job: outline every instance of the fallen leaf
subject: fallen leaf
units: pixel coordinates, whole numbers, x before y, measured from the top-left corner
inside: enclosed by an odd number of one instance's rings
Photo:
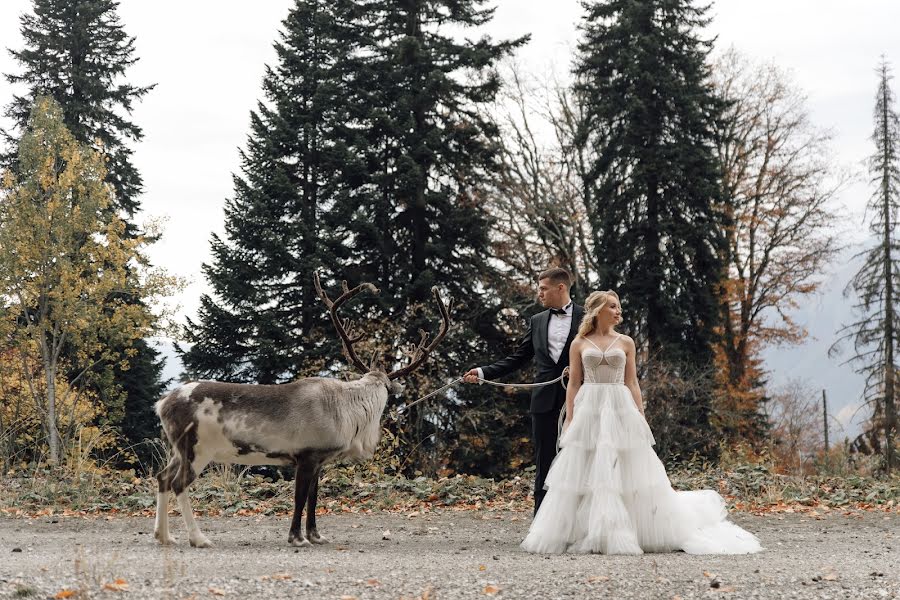
[[[490,585],[485,586],[483,593],[486,595],[494,595],[498,594],[501,590],[502,589],[497,586],[493,585],[488,584]]]
[[[280,580],[285,581],[290,580],[292,579],[292,575],[288,573],[277,573],[273,575],[272,574],[271,579],[276,580]]]
[[[340,598],[340,600],[357,600],[359,599],[355,596],[349,595],[342,595]]]
[[[839,578],[837,574],[832,571],[831,571],[822,576],[822,579],[826,581],[834,581],[838,579]]]
[[[708,571],[703,571],[703,573],[702,573],[704,577],[711,578],[715,577],[715,574],[711,573]]]
[[[227,593],[223,590],[218,588],[213,587],[209,587],[208,590],[211,594],[218,596],[225,596],[226,594]]]
[[[63,589],[54,596],[55,599],[60,600],[68,598],[76,594],[75,590]]]
[[[611,579],[607,576],[599,575],[601,576],[592,576],[587,579],[588,584],[589,583],[595,583],[608,581]]]
[[[107,590],[114,591],[128,591],[128,584],[126,580],[120,578],[112,582],[105,583],[102,587]]]
[[[375,578],[371,578],[366,581],[366,585],[372,586],[376,586],[380,585],[380,581]]]
[[[487,568],[486,565],[482,564],[478,567],[479,572],[480,571],[486,571]]]

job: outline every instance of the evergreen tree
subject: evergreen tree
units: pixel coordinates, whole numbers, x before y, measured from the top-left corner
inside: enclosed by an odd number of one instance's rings
[[[162,381],[162,372],[166,361],[156,349],[145,340],[139,339],[133,343],[134,355],[128,359],[128,368],[124,369],[118,364],[113,372],[113,377],[126,391],[123,408],[125,417],[121,425],[123,437],[131,443],[130,452],[134,458],[126,455],[125,463],[144,468],[149,471],[155,456],[153,448],[145,441],[158,439],[161,432],[158,418],[154,409],[154,404],[164,393],[169,381]],[[154,385],[146,387],[151,381]]]
[[[5,113],[16,125],[17,131],[4,133],[13,143],[24,127],[35,99],[39,96],[50,96],[62,106],[66,126],[78,140],[94,145],[99,143],[109,159],[107,180],[115,190],[115,207],[131,218],[138,211],[142,182],[139,173],[131,162],[131,150],[127,143],[141,141],[142,130],[128,119],[134,102],[141,99],[153,86],[138,87],[121,81],[127,69],[138,60],[134,55],[134,39],[126,34],[116,12],[119,3],[114,0],[34,0],[34,13],[21,16],[21,31],[26,47],[11,53],[24,69],[21,74],[6,74],[9,83],[26,85],[26,93],[15,96]]]
[[[110,0],[33,0],[34,13],[21,16],[21,32],[26,44],[23,49],[10,51],[23,68],[21,74],[6,74],[8,82],[25,86],[23,95],[15,95],[5,114],[16,124],[12,130],[3,132],[10,146],[4,160],[15,169],[15,145],[24,129],[35,99],[41,96],[51,97],[61,106],[66,127],[78,141],[102,151],[108,159],[106,181],[114,190],[113,201],[109,208],[123,217],[128,235],[135,236],[138,232],[132,220],[140,206],[138,198],[142,190],[142,180],[131,160],[132,151],[128,144],[143,139],[142,129],[128,119],[134,103],[151,90],[153,86],[135,86],[123,81],[127,69],[137,61],[134,52],[134,38],[126,34],[117,14],[118,1]],[[141,368],[125,377],[125,371],[109,363],[100,363],[85,381],[97,388],[112,414],[118,414],[126,431],[134,431],[145,419],[139,416],[130,424],[131,413],[123,407],[135,406],[135,400],[160,387],[160,382],[156,375],[163,368],[161,363],[152,368]],[[130,354],[132,363],[147,366],[158,356],[147,343],[141,343],[130,349],[123,347],[115,349],[118,356]],[[152,408],[152,403],[137,410],[141,415]],[[127,439],[136,444],[143,436]],[[142,303],[140,298],[130,298],[129,302]],[[149,379],[141,379],[136,373],[145,374]]]
[[[376,221],[357,246],[366,264],[365,271],[395,294],[395,306],[428,300],[431,286],[438,282],[456,296],[472,291],[472,267],[483,267],[489,222],[473,193],[479,179],[496,170],[498,127],[477,109],[495,98],[501,82],[491,67],[522,41],[492,43],[489,39],[457,41],[446,29],[480,26],[490,20],[493,10],[478,8],[484,1],[408,0],[398,3],[385,0],[369,2],[368,21],[376,46],[362,73],[369,91],[365,119],[370,123],[367,148],[372,188],[360,215],[372,209]]]
[[[234,177],[234,197],[226,203],[225,240],[214,234],[212,240],[213,262],[203,268],[216,296],[202,296],[198,322],[188,321],[186,331],[190,349],[180,349],[187,372],[197,376],[243,382],[276,383],[319,371],[333,358],[340,357],[339,346],[320,300],[316,297],[312,275],[317,270],[332,272],[346,254],[344,243],[348,235],[346,211],[356,203],[354,185],[366,168],[354,153],[353,102],[359,101],[353,57],[360,42],[353,1],[298,0],[283,22],[283,31],[276,45],[278,66],[266,70],[263,85],[265,99],[251,115],[251,132],[246,152],[242,152],[242,176]]]
[[[404,315],[405,339],[414,340],[417,328],[433,329],[435,321],[432,311],[411,310],[427,303],[433,284],[457,301],[453,329],[429,363],[417,373],[418,380],[407,382],[407,396],[413,398],[491,354],[502,338],[497,328],[498,301],[491,292],[494,269],[488,264],[490,222],[477,192],[481,183],[498,171],[498,128],[483,109],[498,93],[501,80],[493,67],[526,39],[495,42],[486,37],[475,41],[452,34],[485,24],[493,17],[493,9],[485,9],[483,0],[371,0],[363,16],[373,44],[359,71],[366,94],[364,126],[369,179],[355,221],[357,229],[352,257],[362,279],[371,280],[382,289],[381,306],[393,315]],[[415,465],[433,470],[428,457],[447,450],[439,448],[447,439],[455,439],[460,415],[479,394],[463,388],[456,403],[420,405],[408,413],[406,437],[419,448]]]
[[[722,251],[723,210],[721,204],[720,169],[715,158],[713,126],[724,107],[711,90],[706,59],[711,44],[699,39],[696,32],[706,24],[705,9],[693,7],[690,0],[604,0],[585,3],[586,13],[576,66],[577,90],[585,104],[584,143],[593,155],[586,199],[600,267],[601,285],[621,293],[626,320],[647,362],[647,377],[654,377],[654,364],[662,366],[656,377],[699,377],[710,382],[707,392],[686,394],[675,406],[664,407],[650,398],[647,406],[652,421],[666,413],[667,428],[671,428],[673,416],[682,426],[668,449],[663,441],[663,452],[680,453],[708,450],[713,348],[720,304],[718,288],[723,276]]]
[[[359,312],[376,321],[365,327],[370,351],[384,350],[388,369],[405,361],[397,342],[416,340],[418,326],[432,331],[437,322],[430,303],[430,288],[437,284],[445,295],[465,302],[453,313],[454,329],[407,390],[407,397],[477,360],[503,338],[495,327],[496,301],[481,289],[489,282],[487,218],[474,192],[480,179],[495,169],[495,125],[479,113],[477,106],[494,98],[500,83],[490,66],[520,42],[455,41],[443,28],[483,25],[492,12],[476,9],[480,2],[369,2],[298,0],[284,24],[277,68],[267,72],[264,84],[267,101],[253,116],[250,143],[243,157],[243,176],[235,179],[235,195],[226,208],[226,239],[213,238],[214,261],[204,269],[217,297],[203,297],[198,322],[187,323],[189,347],[183,355],[187,370],[194,375],[238,381],[274,382],[335,367],[341,351],[321,303],[312,292],[312,271],[323,270],[325,283],[373,281],[381,290],[376,308],[362,302]],[[417,444],[437,428],[451,438],[456,415],[441,409],[413,414],[410,444]]]
[[[896,466],[897,398],[898,375],[900,371],[900,292],[900,244],[897,239],[897,225],[900,214],[900,119],[894,107],[894,96],[890,86],[891,75],[888,65],[883,59],[878,71],[880,78],[874,111],[875,129],[873,134],[876,150],[869,161],[869,170],[876,190],[868,204],[868,212],[871,216],[870,230],[875,237],[875,245],[859,254],[864,264],[848,284],[847,293],[853,292],[859,299],[854,307],[861,318],[839,330],[840,338],[832,350],[839,350],[841,340],[851,340],[853,347],[852,361],[858,366],[857,371],[865,376],[865,399],[873,408],[872,428],[883,435],[885,468],[888,474]]]

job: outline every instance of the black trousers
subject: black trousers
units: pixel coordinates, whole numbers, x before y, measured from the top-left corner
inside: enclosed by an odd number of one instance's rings
[[[535,505],[534,511],[536,513],[545,495],[544,483],[552,462],[556,455],[556,447],[558,435],[558,421],[561,406],[548,412],[542,413],[532,413],[532,431],[535,454],[534,463],[536,467],[534,495]]]

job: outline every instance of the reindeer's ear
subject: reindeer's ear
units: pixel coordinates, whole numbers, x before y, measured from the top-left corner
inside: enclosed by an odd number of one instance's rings
[[[396,395],[400,395],[404,392],[405,386],[397,380],[390,380],[388,389],[390,394]]]

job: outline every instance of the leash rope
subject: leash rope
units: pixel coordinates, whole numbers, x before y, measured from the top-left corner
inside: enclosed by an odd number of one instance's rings
[[[566,385],[562,380],[568,376],[568,367],[566,367],[561,375],[555,379],[546,382],[532,383],[531,384],[525,383],[516,384],[491,381],[478,377],[479,382],[499,387],[528,388],[545,387],[559,382],[565,390]],[[438,394],[463,381],[463,377],[460,377],[405,406],[396,410],[399,416],[412,407]]]

